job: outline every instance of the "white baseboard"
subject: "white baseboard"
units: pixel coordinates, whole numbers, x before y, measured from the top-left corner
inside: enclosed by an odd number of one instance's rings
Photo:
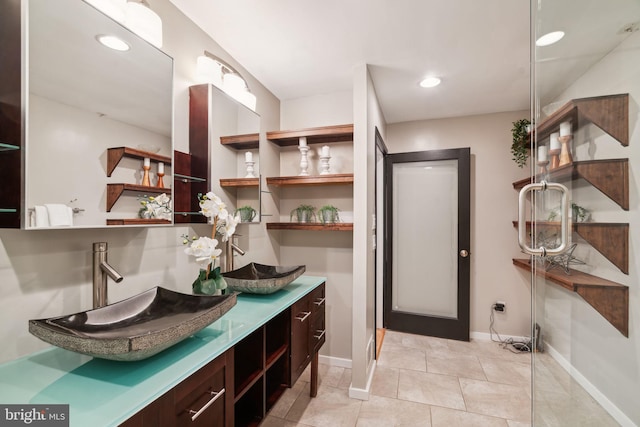
[[[325,364],[327,365],[345,368],[352,369],[352,359],[347,359],[328,356],[319,355],[319,363]]]
[[[470,338],[475,340],[482,341],[491,341],[491,334],[483,332],[476,332],[472,331],[470,334]],[[512,339],[516,341],[527,341],[531,339],[530,337],[522,336],[518,336],[506,335],[500,334],[500,337],[504,340],[508,339]],[[497,338],[494,333],[494,338],[497,339]]]
[[[623,427],[637,427],[637,425],[630,419],[596,387],[585,377],[580,372],[575,369],[571,363],[567,360],[556,350],[546,342],[544,342],[544,347],[548,354],[580,385],[619,423]]]
[[[356,388],[351,385],[349,388],[349,397],[360,400],[365,400],[365,401],[369,400],[371,387],[372,382],[375,371],[377,364],[374,359],[369,366],[369,373],[365,389]]]

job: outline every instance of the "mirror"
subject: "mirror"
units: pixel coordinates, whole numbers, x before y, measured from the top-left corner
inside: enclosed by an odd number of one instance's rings
[[[173,59],[88,4],[78,0],[28,0],[28,51],[25,182],[25,228],[44,228],[60,226],[60,206],[65,205],[73,209],[72,227],[103,227],[109,225],[151,224],[159,221],[139,221],[141,196],[157,196],[163,192],[171,197],[172,122],[173,100]],[[128,51],[117,51],[100,44],[96,38],[100,35],[115,35],[129,46]],[[143,157],[150,157],[150,188],[138,188],[143,177]],[[36,216],[51,204],[57,205],[52,213],[58,217],[46,223],[44,216]],[[157,188],[159,162],[165,168],[164,188]],[[127,147],[122,156],[108,150],[118,147]]]
[[[211,130],[211,161],[212,185],[225,191],[212,190],[225,200],[230,212],[235,212],[238,208],[250,206],[256,213],[247,217],[247,222],[259,224],[261,215],[260,208],[260,180],[259,149],[260,116],[219,89],[215,86],[211,85],[210,117],[212,125]],[[247,160],[252,162],[254,179],[246,179],[248,174]]]

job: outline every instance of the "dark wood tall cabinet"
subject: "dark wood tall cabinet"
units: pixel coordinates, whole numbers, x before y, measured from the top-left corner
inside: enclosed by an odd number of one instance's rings
[[[0,149],[0,228],[21,228],[21,211],[23,188],[23,148],[24,130],[22,118],[23,106],[22,94],[21,45],[21,0],[3,0],[0,4]]]

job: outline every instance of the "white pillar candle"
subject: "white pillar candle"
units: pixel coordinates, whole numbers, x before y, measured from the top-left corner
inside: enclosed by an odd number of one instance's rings
[[[159,162],[158,164],[158,168],[157,173],[160,174],[164,174],[164,164],[163,162]]]
[[[329,157],[330,155],[330,147],[325,145],[325,146],[322,147],[321,156],[325,157]]]
[[[307,138],[305,137],[300,137],[299,140],[299,146],[302,147],[306,147],[307,145]]]
[[[144,158],[143,163],[144,167],[150,167],[150,158]]]
[[[550,136],[550,150],[559,150],[561,149],[561,145],[558,139],[559,135],[559,133],[555,132],[557,133],[552,133]]]
[[[571,135],[572,131],[571,122],[567,121],[566,122],[562,122],[560,125],[560,129],[559,136],[566,136]]]
[[[253,160],[252,156],[252,152],[246,152],[245,155],[245,161],[248,162],[252,162]]]
[[[545,145],[542,145],[538,146],[538,162],[546,162],[547,160],[547,148],[549,148]]]

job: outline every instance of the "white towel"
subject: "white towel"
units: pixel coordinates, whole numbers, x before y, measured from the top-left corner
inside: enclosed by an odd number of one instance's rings
[[[34,224],[36,228],[45,228],[50,226],[48,212],[45,206],[36,205],[34,211],[35,220]]]
[[[48,213],[50,226],[54,227],[73,226],[73,215],[72,208],[66,205],[62,204],[45,204],[46,209]]]

